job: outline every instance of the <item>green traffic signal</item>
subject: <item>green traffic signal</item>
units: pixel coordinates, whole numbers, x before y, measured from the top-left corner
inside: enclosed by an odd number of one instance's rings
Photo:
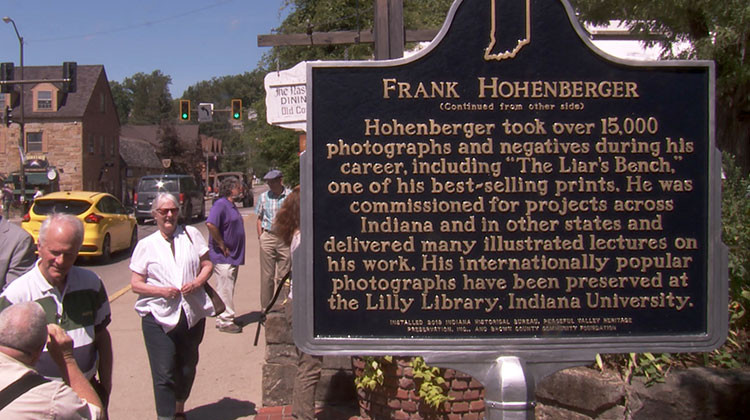
[[[242,103],[241,99],[232,99],[231,102],[232,119],[236,120],[240,120],[241,119],[242,107]]]
[[[190,120],[190,101],[188,100],[180,100],[180,119],[184,121],[186,121]]]

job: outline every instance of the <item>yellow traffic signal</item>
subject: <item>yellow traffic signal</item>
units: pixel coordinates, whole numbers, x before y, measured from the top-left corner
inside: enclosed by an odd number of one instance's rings
[[[190,100],[180,100],[180,120],[187,121],[191,120],[190,119]]]
[[[242,100],[240,99],[232,99],[231,101],[231,105],[232,119],[236,120],[240,120],[242,116]]]

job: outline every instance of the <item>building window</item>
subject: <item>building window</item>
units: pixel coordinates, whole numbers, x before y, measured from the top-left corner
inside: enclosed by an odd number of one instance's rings
[[[95,146],[95,137],[94,135],[90,135],[89,137],[89,141],[88,148],[89,154],[94,154]]]
[[[37,152],[39,153],[43,152],[42,137],[42,132],[34,132],[32,133],[26,133],[26,152],[33,153]]]
[[[37,109],[42,110],[52,110],[52,91],[37,91]]]
[[[105,138],[102,134],[102,136],[100,136],[100,153],[102,156],[106,156],[106,149],[105,142]]]

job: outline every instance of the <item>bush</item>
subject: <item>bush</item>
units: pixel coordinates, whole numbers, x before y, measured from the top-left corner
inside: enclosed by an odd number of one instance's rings
[[[727,342],[721,347],[709,353],[655,354],[648,353],[640,354],[633,353],[625,355],[619,354],[597,356],[597,364],[600,369],[616,369],[627,382],[634,376],[644,376],[647,385],[662,382],[671,369],[678,367],[700,366],[733,369],[750,365],[750,340],[748,334],[748,324],[750,320],[746,311],[750,304],[750,177],[743,174],[732,155],[725,153],[723,157],[722,208],[722,241],[729,248],[728,265],[729,291],[729,330]]]

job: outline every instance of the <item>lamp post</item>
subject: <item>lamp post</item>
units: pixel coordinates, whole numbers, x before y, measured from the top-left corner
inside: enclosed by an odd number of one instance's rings
[[[20,129],[19,146],[20,158],[21,200],[24,213],[26,210],[26,202],[25,198],[26,184],[24,163],[25,145],[24,146],[25,140],[24,125],[25,121],[24,116],[24,93],[23,84],[19,84],[20,96],[20,119],[19,123]],[[14,20],[7,16],[6,16],[1,19],[6,23],[11,23],[18,38],[20,49],[20,79],[24,81],[23,39],[20,35]]]

